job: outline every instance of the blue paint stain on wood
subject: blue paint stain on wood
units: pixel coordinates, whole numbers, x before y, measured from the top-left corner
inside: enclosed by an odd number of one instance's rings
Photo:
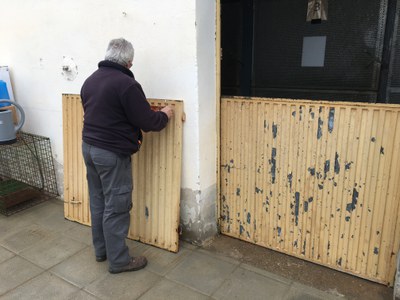
[[[324,184],[318,184],[318,188],[321,190],[322,190],[324,186],[322,185]]]
[[[260,194],[258,193],[263,193],[263,190],[257,187],[255,187],[255,193]]]
[[[233,166],[234,161],[232,158],[229,163],[229,164],[222,165],[226,170],[227,168],[228,173],[230,173],[231,168],[234,168],[234,164]]]
[[[251,222],[251,215],[249,211],[247,214],[247,223],[250,224]]]
[[[317,135],[317,139],[320,139],[322,136],[322,130],[323,122],[321,118],[319,116],[318,121],[318,126]]]
[[[308,171],[310,172],[311,176],[315,176],[315,168],[310,168],[309,166]]]
[[[292,188],[292,180],[293,176],[292,173],[289,173],[288,176],[287,176],[290,188],[291,190]]]
[[[269,210],[269,206],[270,204],[268,196],[267,196],[265,200],[266,212],[270,211]]]
[[[304,206],[304,212],[308,212],[308,201],[304,201],[303,208]]]
[[[359,194],[357,190],[355,189],[357,188],[353,188],[352,201],[352,202],[347,204],[346,209],[347,211],[351,213],[356,207],[356,206],[358,199]]]
[[[297,116],[296,115],[296,111],[293,111],[292,114],[293,117]]]
[[[298,224],[299,209],[300,201],[300,194],[301,193],[297,192],[295,194],[295,221],[296,227]]]
[[[380,154],[383,155],[384,155],[384,149],[382,146],[380,149]]]
[[[240,190],[241,192],[240,188],[237,188],[236,191],[236,195],[239,196],[240,196]]]
[[[335,161],[334,170],[336,174],[339,174],[340,170],[339,156],[337,152],[335,154]]]
[[[273,123],[272,126],[272,130],[273,138],[275,139],[277,136],[278,130],[277,125]]]
[[[341,266],[342,264],[342,258],[339,258],[337,261],[337,265]]]
[[[352,163],[353,165],[353,162],[348,162],[350,163],[346,163],[345,166],[345,170],[349,170],[351,166]]]
[[[240,226],[240,230],[239,228],[240,232],[240,236],[245,230],[244,228],[241,224]]]
[[[324,166],[324,179],[328,178],[327,177],[327,174],[330,170],[330,160],[326,160]]]
[[[149,216],[149,210],[147,206],[145,208],[145,214],[146,220]]]
[[[332,133],[334,126],[334,122],[335,108],[330,108],[329,113],[328,125],[328,129],[329,133]]]
[[[348,216],[346,216],[345,219],[346,222],[349,222],[350,221],[350,217]]]
[[[374,254],[377,255],[379,254],[379,248],[378,247],[374,247]]]
[[[281,227],[277,227],[278,236],[282,236],[281,235],[282,230]]]
[[[306,245],[306,240],[304,240],[303,245],[302,254],[305,255]]]
[[[314,202],[313,201],[313,197],[311,197],[308,199],[308,203]]]
[[[276,148],[272,148],[271,159],[270,161],[271,165],[271,173],[272,181],[273,185],[275,183],[276,173]]]

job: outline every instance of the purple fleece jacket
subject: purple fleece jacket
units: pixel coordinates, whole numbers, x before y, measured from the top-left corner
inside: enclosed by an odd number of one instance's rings
[[[166,114],[162,112],[156,112],[152,110],[139,83],[135,79],[133,73],[128,69],[116,63],[109,61],[100,61],[98,70],[88,77],[84,83],[81,90],[81,96],[84,112],[83,141],[91,145],[123,155],[131,155],[139,150],[139,140],[142,136],[141,131],[160,131],[168,124],[168,118]]]

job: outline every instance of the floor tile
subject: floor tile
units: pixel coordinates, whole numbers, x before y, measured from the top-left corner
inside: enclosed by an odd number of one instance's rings
[[[52,208],[42,211],[34,211],[37,213],[31,215],[34,223],[40,225],[44,227],[50,227],[53,231],[57,232],[61,232],[66,231],[71,229],[75,224],[65,219],[64,216],[63,206],[51,203],[49,203],[45,208],[49,207]]]
[[[47,272],[45,272],[15,289],[6,294],[2,298],[2,300],[9,300],[14,299],[18,300],[27,299],[55,299],[59,300],[63,299],[67,299],[74,293],[78,291],[78,288]]]
[[[84,290],[101,299],[136,299],[152,287],[156,282],[160,280],[160,276],[145,270],[135,271],[137,272],[128,272],[116,274],[109,274],[102,278],[97,280],[87,287]]]
[[[152,247],[152,246],[145,244],[141,242],[130,239],[126,239],[126,244],[130,250],[130,255],[132,256],[136,256],[141,255],[147,250]]]
[[[170,281],[166,279],[163,279],[159,282],[152,288],[141,297],[138,299],[143,300],[149,300],[158,299],[163,300],[163,299],[167,300],[171,299],[178,300],[185,300],[189,299],[194,300],[198,300],[209,299],[209,297],[184,286],[178,284],[174,282]]]
[[[71,227],[67,230],[62,233],[64,235],[75,240],[86,244],[87,245],[92,245],[92,238],[91,227],[81,224],[67,220],[64,220],[64,222],[70,223]]]
[[[194,250],[199,248],[199,247],[188,242],[181,240],[179,242],[179,247],[180,249],[185,248],[190,250]]]
[[[228,278],[212,297],[215,299],[229,299],[233,298],[240,299],[282,299],[289,289],[289,285],[282,283],[256,273],[242,268],[240,267]]]
[[[35,245],[42,242],[43,240],[48,239],[55,237],[55,233],[51,230],[35,224],[31,225],[33,224],[14,230],[10,230],[5,236],[0,238],[0,245],[14,252],[18,253]]]
[[[167,278],[190,287],[207,295],[211,295],[233,271],[237,266],[228,262],[217,259],[217,258],[200,253],[193,252],[189,255],[185,256],[180,264],[166,275]]]
[[[86,248],[67,259],[66,260],[50,269],[50,271],[65,280],[77,286],[82,287],[87,286],[95,280],[105,276],[105,274],[108,274],[108,263],[107,261],[99,263],[95,261],[95,256],[93,250],[89,245]]]
[[[21,218],[28,219],[34,222],[40,222],[41,220],[49,218],[51,216],[56,215],[60,217],[63,217],[64,212],[63,211],[63,207],[62,203],[58,203],[51,201],[44,201],[44,202],[25,210],[18,213]]]
[[[57,264],[81,250],[87,246],[87,245],[69,238],[63,236],[59,236],[53,239],[47,239],[40,243],[21,252],[21,256],[36,264],[45,269],[49,268]]]
[[[0,264],[0,295],[1,295],[11,290],[34,277],[43,272],[43,269],[40,268],[22,258],[16,256]]]
[[[173,269],[184,257],[190,253],[190,251],[186,249],[182,249],[177,253],[173,253],[166,250],[154,247],[150,247],[139,255],[144,255],[148,260],[148,264],[146,268],[151,271],[161,275],[165,275],[169,271]]]
[[[287,294],[284,299],[287,300],[333,300],[344,299],[344,297],[339,297],[335,295],[332,295],[326,292],[304,285],[303,285],[296,282],[291,285],[291,286]]]
[[[18,214],[17,214],[6,217],[7,216],[0,215],[0,237],[3,237],[7,235],[11,232],[15,232],[24,227],[32,225],[32,221],[29,219],[25,219],[18,216]]]
[[[257,268],[253,266],[246,264],[241,264],[240,267],[247,270],[269,278],[287,285],[290,286],[293,282],[290,280],[281,276],[275,274],[267,271],[263,269]]]
[[[13,257],[14,255],[15,257],[15,254],[4,248],[0,246],[0,263],[1,263]]]
[[[214,257],[219,260],[221,260],[234,264],[239,265],[240,263],[240,261],[236,259],[223,255],[217,253],[211,252],[203,248],[199,248],[197,251],[197,252],[205,254],[205,255]]]
[[[81,290],[78,291],[68,296],[68,300],[95,300],[100,299],[90,294],[85,291]]]

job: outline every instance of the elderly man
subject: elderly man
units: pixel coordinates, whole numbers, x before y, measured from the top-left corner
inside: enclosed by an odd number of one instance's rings
[[[116,273],[140,270],[146,266],[147,260],[143,256],[131,257],[125,241],[130,223],[130,211],[132,207],[132,191],[133,187],[132,176],[131,155],[139,150],[142,137],[141,131],[160,131],[166,126],[173,113],[173,109],[168,106],[157,112],[151,110],[141,86],[135,79],[133,73],[129,70],[132,66],[134,51],[132,44],[124,39],[111,39],[106,52],[105,59],[98,64],[98,68],[84,83],[81,90],[81,96],[84,112],[83,140],[82,147],[84,160],[86,165],[90,199],[90,206],[92,225],[92,235],[96,261],[100,262],[108,259],[110,273]]]

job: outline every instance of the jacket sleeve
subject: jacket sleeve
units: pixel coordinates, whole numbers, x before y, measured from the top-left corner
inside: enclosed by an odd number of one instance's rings
[[[164,113],[160,111],[153,111],[150,106],[140,85],[138,84],[134,84],[127,89],[123,96],[121,101],[128,119],[132,125],[141,129],[146,132],[151,131],[159,131],[166,127],[168,120],[168,116]]]

